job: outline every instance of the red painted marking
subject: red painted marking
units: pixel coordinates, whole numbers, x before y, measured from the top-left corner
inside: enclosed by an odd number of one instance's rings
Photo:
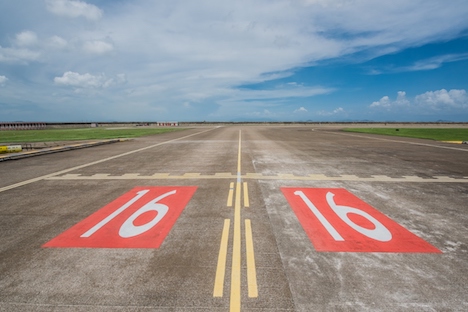
[[[42,246],[45,247],[60,247],[71,248],[75,247],[92,248],[159,248],[187,204],[198,187],[190,186],[165,186],[163,187],[136,187],[102,208]]]
[[[300,222],[303,228],[317,251],[344,252],[384,252],[429,253],[441,253],[441,251],[406,229],[354,195],[344,189],[324,188],[299,188],[283,187],[281,189]]]

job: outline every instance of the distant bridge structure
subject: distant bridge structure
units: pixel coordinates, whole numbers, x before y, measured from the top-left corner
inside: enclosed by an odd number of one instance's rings
[[[7,130],[32,130],[45,129],[46,127],[46,123],[44,122],[0,122],[0,131]]]

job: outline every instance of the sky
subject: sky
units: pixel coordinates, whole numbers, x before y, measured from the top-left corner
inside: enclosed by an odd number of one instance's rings
[[[230,1],[208,0],[24,0],[14,1],[2,0],[0,4],[0,121],[87,122],[112,121],[437,121],[468,122],[468,0],[398,0],[386,1],[364,0],[244,0]]]

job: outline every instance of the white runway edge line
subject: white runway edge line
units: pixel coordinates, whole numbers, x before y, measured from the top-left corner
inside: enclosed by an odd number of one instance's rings
[[[97,164],[132,154],[136,153],[169,143],[180,140],[184,139],[200,134],[210,131],[214,130],[216,128],[212,128],[207,130],[199,132],[178,138],[156,144],[135,150],[103,159],[86,164],[81,165],[63,170],[24,181],[4,187],[0,188],[0,192],[2,192],[19,187],[36,182],[72,171],[80,169]]]
[[[446,149],[461,151],[468,152],[468,149],[459,148],[444,146],[435,145],[423,143],[413,142],[394,140],[390,139],[380,138],[368,136],[359,135],[344,133],[340,133],[328,131],[320,130],[321,132],[325,132],[331,134],[347,136],[363,138],[370,139],[393,142],[406,144],[423,146],[439,148]]]

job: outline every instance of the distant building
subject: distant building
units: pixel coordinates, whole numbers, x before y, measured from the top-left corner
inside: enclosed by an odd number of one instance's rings
[[[179,125],[178,122],[157,122],[157,126],[177,126]]]

